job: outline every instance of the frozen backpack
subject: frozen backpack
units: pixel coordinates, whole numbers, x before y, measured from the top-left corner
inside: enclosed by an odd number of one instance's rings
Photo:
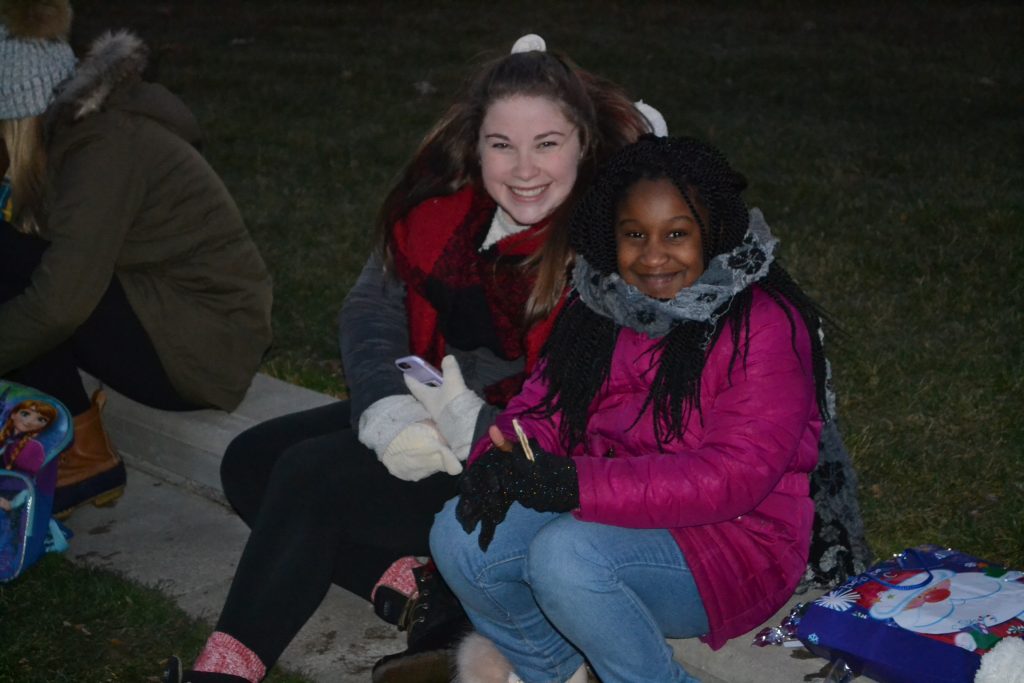
[[[46,552],[58,552],[67,548],[68,531],[51,516],[57,477],[58,456],[72,440],[72,420],[66,407],[54,398],[33,389],[0,379],[0,582],[10,581],[20,575]]]
[[[5,176],[0,182],[0,220],[10,223],[13,218],[13,205],[11,199],[12,192],[10,180]]]

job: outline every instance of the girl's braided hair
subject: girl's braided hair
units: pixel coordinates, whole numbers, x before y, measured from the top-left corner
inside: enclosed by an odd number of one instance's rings
[[[748,227],[749,213],[741,194],[747,183],[718,150],[693,138],[661,138],[647,134],[612,157],[577,206],[570,220],[570,246],[604,276],[618,271],[615,229],[618,208],[634,184],[641,179],[668,179],[676,186],[700,225],[705,269],[714,256],[729,252],[741,244]],[[548,393],[534,410],[549,416],[561,410],[563,436],[571,449],[584,441],[590,405],[608,376],[620,325],[590,310],[573,291],[545,346],[543,374],[548,383]],[[653,404],[654,433],[659,443],[667,443],[680,436],[693,410],[700,414],[700,380],[708,351],[728,326],[734,346],[729,373],[739,360],[745,364],[750,332],[749,325],[753,288],[749,286],[724,304],[710,322],[686,321],[675,326],[651,350],[662,353],[652,385],[636,421]],[[792,311],[801,317],[809,334],[819,410],[827,416],[825,358],[819,334],[823,313],[775,260],[764,277],[756,284],[784,310],[791,325],[794,353],[797,330]]]

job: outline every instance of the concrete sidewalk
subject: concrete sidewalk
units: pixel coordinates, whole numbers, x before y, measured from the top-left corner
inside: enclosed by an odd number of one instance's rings
[[[221,453],[234,435],[254,424],[285,413],[321,405],[334,399],[260,375],[242,406],[231,415],[214,411],[174,414],[150,410],[110,392],[105,421],[129,468],[129,485],[123,498],[113,508],[80,508],[67,523],[75,533],[68,555],[73,561],[109,569],[139,583],[160,589],[190,614],[214,623],[225,597],[249,529],[224,505],[217,475]],[[368,683],[371,665],[380,656],[404,649],[404,634],[377,618],[367,603],[335,587],[282,657],[280,664],[319,683]],[[670,641],[678,659],[705,683],[778,683],[818,679],[825,662],[800,649],[752,647],[752,635],[738,638],[716,653],[696,640]],[[777,625],[789,610],[789,605],[767,624]],[[168,643],[168,654],[174,653],[176,644]]]
[[[157,588],[177,602],[186,612],[214,624],[225,599],[241,550],[248,535],[248,528],[226,507],[172,483],[157,479],[140,470],[131,467],[127,491],[113,508],[82,508],[73,515],[67,524],[75,533],[67,555],[74,561],[109,569],[139,583]],[[319,683],[364,683],[370,680],[370,669],[378,657],[404,649],[404,635],[377,618],[368,603],[340,589],[332,588],[318,611],[285,652],[280,665],[294,671],[300,671]],[[178,652],[180,645],[168,642],[167,655]]]

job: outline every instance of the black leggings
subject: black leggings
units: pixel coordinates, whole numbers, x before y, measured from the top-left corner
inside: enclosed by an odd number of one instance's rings
[[[222,461],[221,475],[225,496],[252,530],[239,563],[216,629],[229,634],[248,646],[269,668],[318,607],[332,582],[368,600],[373,586],[391,563],[404,555],[429,555],[428,535],[435,513],[456,493],[457,478],[441,472],[415,483],[393,478],[371,450],[360,443],[350,423],[349,403],[341,402],[277,418],[251,428],[232,441]]]
[[[21,383],[53,396],[65,404],[74,416],[89,409],[90,401],[77,371],[81,368],[122,394],[154,408],[179,411],[200,408],[181,397],[171,384],[148,335],[130,305],[118,278],[114,275],[108,288],[87,320],[65,341],[5,375],[6,379]],[[32,274],[48,246],[47,241],[18,233],[7,223],[0,221],[0,250],[3,266],[0,270],[0,303],[13,299],[29,286]]]

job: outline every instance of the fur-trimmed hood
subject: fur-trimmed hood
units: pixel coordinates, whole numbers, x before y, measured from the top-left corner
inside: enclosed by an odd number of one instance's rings
[[[74,75],[59,86],[56,97],[46,114],[46,130],[51,134],[59,126],[74,125],[107,109],[118,109],[154,119],[192,144],[197,144],[201,139],[201,132],[194,116],[178,98],[161,86],[143,82],[141,77],[148,63],[149,50],[140,38],[131,32],[122,30],[103,34],[93,42],[87,53],[77,66]]]

